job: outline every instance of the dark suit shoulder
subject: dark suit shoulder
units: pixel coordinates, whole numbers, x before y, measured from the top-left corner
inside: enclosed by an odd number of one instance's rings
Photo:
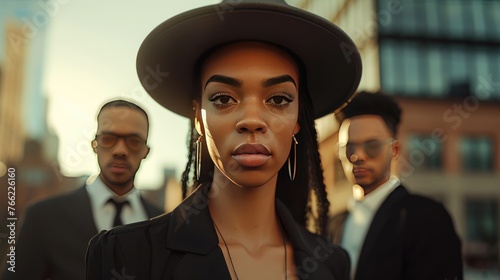
[[[45,215],[50,212],[58,212],[63,211],[60,209],[69,209],[74,208],[74,201],[79,199],[87,193],[83,190],[78,188],[78,190],[67,192],[50,197],[40,200],[34,202],[28,205],[26,209],[27,213],[33,213],[31,214],[37,213],[40,215]]]
[[[413,219],[428,223],[433,223],[437,220],[450,220],[451,222],[451,217],[449,213],[446,209],[443,204],[435,200],[425,196],[414,194],[409,194],[404,201],[404,205],[409,215],[411,215]]]

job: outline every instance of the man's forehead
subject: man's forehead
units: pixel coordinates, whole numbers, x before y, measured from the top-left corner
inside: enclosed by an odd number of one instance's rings
[[[366,137],[364,138],[376,137],[382,134],[391,135],[384,121],[380,116],[376,115],[360,115],[353,117],[349,118],[343,121],[339,130],[339,138],[344,139],[355,137]]]

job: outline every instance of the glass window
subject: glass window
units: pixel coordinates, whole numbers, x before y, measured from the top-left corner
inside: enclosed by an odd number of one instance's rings
[[[496,48],[491,50],[490,54],[492,58],[490,65],[490,69],[492,75],[490,79],[492,96],[491,99],[493,99],[499,101],[500,99],[500,52]]]
[[[382,76],[381,74],[382,84],[382,89],[387,92],[396,92],[397,88],[396,82],[397,78],[397,68],[395,64],[395,49],[394,42],[390,40],[383,40],[380,45],[380,57],[381,65],[380,65]]]
[[[400,33],[404,33],[403,25],[405,20],[404,15],[405,11],[404,6],[400,5],[392,8],[391,3],[395,3],[394,0],[379,0],[376,9],[377,13],[378,21],[379,32],[386,34]],[[396,12],[392,9],[398,10],[396,11],[402,10],[400,12]]]
[[[462,169],[466,171],[489,171],[493,170],[493,160],[492,155],[494,154],[492,142],[489,137],[481,136],[476,136],[472,137],[465,137],[459,140],[459,149],[461,157]]]
[[[446,19],[446,29],[443,34],[448,37],[455,38],[463,38],[464,29],[462,9],[465,4],[461,1],[449,0],[444,2],[442,8],[443,14]]]
[[[485,5],[484,1],[473,1],[469,3],[470,7],[470,12],[472,19],[472,24],[466,26],[466,30],[467,36],[473,38],[482,39],[487,37],[487,28],[485,22]]]
[[[500,40],[500,1],[487,1],[486,14],[485,18],[486,22],[487,30],[487,36],[494,40]]]
[[[498,264],[499,258],[498,253],[499,249],[498,230],[499,226],[498,221],[498,209],[497,202],[492,199],[468,199],[465,204],[466,212],[466,238],[464,246],[465,260],[466,265],[470,267],[476,267],[481,269],[494,267]]]
[[[442,28],[443,28],[442,24],[443,20],[441,15],[440,12],[440,6],[437,1],[425,1],[425,8],[427,23],[427,34],[433,36],[437,36],[441,34],[442,34]]]
[[[444,78],[444,73],[448,72],[443,70],[442,59],[442,55],[445,50],[437,44],[432,46],[427,49],[427,66],[426,70],[428,79],[428,91],[430,96],[442,96],[445,91],[446,93],[446,84]]]
[[[467,97],[470,93],[470,87],[469,74],[470,70],[466,50],[466,48],[462,46],[458,46],[454,45],[456,46],[449,47],[449,50],[446,54],[445,58],[447,59],[446,64],[446,69],[450,69],[447,71],[448,95],[456,97]]]
[[[420,53],[418,44],[413,42],[405,42],[400,45],[404,48],[404,53],[402,57],[400,57],[402,60],[404,71],[403,70],[404,80],[404,89],[405,95],[412,96],[418,95],[421,91],[420,87],[421,81],[421,77],[419,69]]]
[[[431,136],[423,135],[413,135],[408,138],[408,151],[407,158],[409,163],[418,170],[442,170],[442,147],[440,142],[434,140]]]
[[[406,19],[412,22],[412,24],[411,22],[412,27],[416,34],[425,34],[427,31],[427,12],[428,10],[426,9],[427,5],[426,1],[409,1],[405,3],[403,1],[405,8],[410,9],[414,12],[413,13],[412,18],[411,18]],[[403,12],[405,12],[404,9]]]
[[[477,48],[475,55],[476,55],[475,62],[476,67],[475,68],[475,74],[471,77],[473,92],[476,97],[481,100],[486,100],[491,99],[492,93],[492,89],[490,85],[490,75],[492,75],[489,65],[488,56],[488,50],[485,48]]]
[[[416,10],[418,5],[413,2],[408,1],[403,4],[401,4],[403,8],[402,10],[397,16],[401,17],[401,21],[400,23],[403,30],[404,34],[409,34],[413,35],[417,33],[417,29],[419,25],[423,23],[423,21],[418,21]]]

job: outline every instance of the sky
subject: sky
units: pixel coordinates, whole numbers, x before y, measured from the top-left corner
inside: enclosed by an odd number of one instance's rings
[[[123,98],[136,102],[148,112],[150,119],[150,133],[148,142],[151,148],[149,156],[143,162],[136,178],[136,186],[140,189],[157,188],[163,181],[163,168],[175,169],[178,179],[184,168],[187,157],[187,134],[189,123],[187,119],[171,113],[159,105],[144,91],[137,77],[135,65],[136,53],[143,40],[151,30],[162,22],[176,14],[197,7],[218,3],[218,0],[108,0],[104,1],[88,0],[51,0],[51,6],[41,7],[48,15],[44,70],[42,86],[44,94],[48,97],[48,126],[59,138],[58,158],[62,173],[66,176],[77,176],[98,174],[97,158],[91,149],[90,143],[94,136],[97,125],[96,116],[99,109],[107,100]]]

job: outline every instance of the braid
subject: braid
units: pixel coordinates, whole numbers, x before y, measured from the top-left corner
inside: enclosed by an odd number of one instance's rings
[[[182,194],[182,198],[186,198],[188,193],[188,189],[190,186],[190,180],[191,168],[195,162],[195,155],[196,151],[194,151],[194,145],[192,145],[196,142],[197,138],[197,133],[195,129],[194,128],[194,121],[192,118],[190,122],[191,124],[190,126],[191,128],[188,134],[188,139],[187,143],[188,147],[188,161],[185,168],[184,172],[182,173],[181,182]],[[194,174],[193,174],[191,179],[194,183],[196,179]]]
[[[326,235],[326,229],[329,207],[330,204],[327,197],[326,187],[324,183],[323,171],[318,146],[317,133],[313,116],[312,105],[308,94],[304,101],[304,106],[302,106],[302,115],[305,125],[301,127],[306,130],[303,134],[305,138],[308,168],[307,167],[308,178],[307,182],[310,190],[309,193],[315,195],[316,201],[317,217],[315,220],[315,232],[321,235]],[[308,199],[306,214],[307,212],[306,220],[309,220],[314,217],[311,203],[315,200],[311,198]]]

